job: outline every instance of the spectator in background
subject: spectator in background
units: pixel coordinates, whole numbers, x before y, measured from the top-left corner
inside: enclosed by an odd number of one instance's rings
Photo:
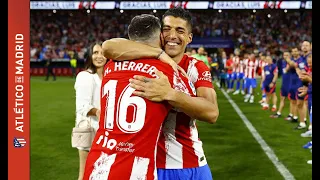
[[[232,92],[233,90],[233,79],[232,81],[233,68],[234,64],[233,59],[233,54],[230,54],[230,55],[229,59],[227,59],[225,68],[227,72],[227,84],[228,88],[227,93]]]
[[[282,75],[281,78],[282,78],[280,94],[280,102],[279,107],[277,113],[274,114],[269,117],[273,118],[277,118],[281,117],[282,111],[285,105],[285,99],[288,98],[290,85],[290,74],[288,74],[289,66],[288,64],[287,66],[287,62],[285,59],[291,59],[291,55],[289,51],[288,50],[283,53],[283,59],[281,60],[280,60],[282,65],[280,69],[282,71]],[[293,109],[290,102],[289,107],[289,113],[292,117]],[[290,115],[288,115],[287,118],[290,118]]]
[[[193,34],[193,38],[207,38],[222,37],[231,38],[237,47],[243,50],[243,48],[250,52],[257,49],[261,52],[267,49],[275,53],[278,49],[282,51],[298,45],[304,40],[312,41],[312,11],[299,12],[299,10],[293,10],[286,13],[282,11],[273,11],[271,20],[267,16],[268,11],[259,11],[254,14],[245,11],[241,12],[230,11],[221,13],[208,11],[193,11],[193,20],[195,25],[192,30]],[[91,43],[97,40],[103,40],[118,37],[127,37],[127,31],[128,23],[137,14],[146,13],[150,13],[150,10],[129,11],[131,13],[121,13],[117,10],[109,11],[91,11],[90,15],[82,11],[65,10],[54,14],[32,9],[30,16],[31,16],[30,27],[31,34],[30,39],[31,45],[30,50],[38,44],[48,45],[56,43],[56,47],[63,48],[70,46],[80,46],[80,48],[86,48]],[[88,28],[91,23],[98,24],[95,28]],[[77,42],[77,39],[82,39],[82,42]],[[161,13],[156,13],[159,17]]]
[[[220,61],[219,66],[222,65],[220,66],[224,68],[222,68],[223,70],[226,66],[227,58],[226,52],[224,51],[222,51],[221,56],[221,63]],[[217,56],[217,55],[218,54],[214,55]],[[218,59],[219,61],[219,56]]]
[[[44,80],[48,81],[50,75],[54,76],[53,77],[54,82],[56,80],[56,76],[54,72],[53,73],[54,63],[52,62],[53,58],[57,58],[53,55],[55,55],[52,49],[50,48],[52,47],[48,47],[43,55],[43,60],[45,61],[46,75],[46,79]]]
[[[226,89],[227,87],[226,83],[227,79],[227,72],[226,74],[225,70],[222,69],[219,75],[220,75],[220,89]]]
[[[198,52],[197,54],[193,54],[192,57],[193,57],[204,62],[208,67],[210,70],[210,64],[209,64],[207,56],[205,55],[205,51],[204,47],[200,47],[198,48]]]
[[[76,76],[77,61],[77,58],[76,60],[75,55],[72,55],[70,61],[70,65],[72,72],[72,78],[75,78]]]
[[[258,60],[257,62],[254,53],[250,53],[249,58],[244,61],[245,67],[245,83],[246,85],[245,90],[246,94],[244,100],[244,102],[248,102],[253,103],[254,101],[255,89],[257,85],[256,78],[256,72],[258,65]]]
[[[191,55],[193,55],[197,54],[196,50],[194,49],[191,50]]]
[[[212,67],[210,68],[211,70],[212,77],[215,77],[213,76],[217,77],[218,82],[220,79],[219,72],[218,68],[219,68],[217,55],[215,52],[214,54],[210,54],[209,58],[211,59],[210,66]]]
[[[102,42],[91,44],[87,58],[85,70],[80,72],[76,77],[76,81],[74,86],[76,93],[76,126],[81,127],[87,127],[88,124],[97,131],[99,125],[100,107],[100,92],[103,74],[104,65],[107,63],[106,59],[103,55],[102,46],[101,48]],[[78,180],[82,180],[84,172],[86,160],[90,149],[91,148],[77,147],[79,154],[79,171]]]
[[[192,49],[188,48],[186,48],[186,54],[189,56],[193,55],[191,53]]]
[[[262,72],[263,75],[261,80],[263,84],[264,91],[266,92],[267,98],[266,96],[266,101],[264,104],[262,109],[264,110],[268,110],[269,108],[269,102],[272,97],[272,104],[273,102],[272,110],[270,111],[274,112],[278,109],[276,108],[277,102],[277,96],[275,92],[276,92],[276,82],[278,78],[278,69],[277,64],[273,63],[271,56],[266,56],[265,59],[267,65],[264,66]]]
[[[219,55],[218,57],[217,53],[215,53],[213,54],[214,58],[213,59],[217,61],[218,65],[218,67],[216,68],[218,68],[217,72],[218,80],[220,80],[220,75],[218,74],[222,72],[222,69],[226,74],[227,72],[226,67],[227,57],[225,52],[223,50],[220,57]],[[228,79],[226,79],[226,86],[228,86]],[[219,83],[218,85],[220,85]]]

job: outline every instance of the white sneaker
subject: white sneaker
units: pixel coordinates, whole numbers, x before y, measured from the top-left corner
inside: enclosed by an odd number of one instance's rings
[[[240,92],[241,91],[237,90],[232,94],[235,95],[236,95],[240,93]]]
[[[254,103],[254,96],[251,96],[250,99],[249,103],[250,101],[250,103]]]
[[[244,102],[248,102],[250,97],[250,95],[248,93],[246,96],[245,94],[244,101]]]
[[[241,90],[241,94],[244,95],[245,95],[245,94],[244,90]]]
[[[307,163],[312,165],[312,160],[308,160]]]
[[[310,130],[306,131],[306,132],[301,134],[301,137],[312,137],[312,130]]]
[[[312,130],[312,125],[310,124],[308,128],[308,130]]]

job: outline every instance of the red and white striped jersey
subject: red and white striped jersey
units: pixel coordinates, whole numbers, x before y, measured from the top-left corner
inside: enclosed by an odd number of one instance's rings
[[[245,69],[244,61],[242,60],[240,60],[237,66],[236,71],[238,73],[244,73],[244,67]]]
[[[265,76],[264,67],[268,65],[268,63],[264,61],[260,60],[259,63],[259,68],[261,68],[261,75],[262,77]]]
[[[239,64],[240,60],[241,59],[237,56],[233,57],[232,61],[233,59],[233,65],[232,72],[237,72],[237,68]]]
[[[141,60],[117,62],[113,61],[109,61],[105,66],[104,77],[102,81],[101,98],[101,112],[99,126],[91,148],[87,158],[84,176],[83,180],[136,180],[140,179],[147,180],[152,180],[157,179],[156,162],[156,155],[157,145],[162,124],[172,107],[166,102],[159,103],[150,101],[146,99],[132,94],[136,90],[129,86],[129,79],[136,75],[142,75],[151,78],[156,78],[155,70],[162,71],[168,78],[170,83],[174,89],[179,90],[191,96],[195,96],[195,89],[191,88],[187,78],[181,75],[177,76],[169,65],[155,59],[141,59]]]
[[[172,109],[169,113],[163,125],[158,144],[157,161],[157,168],[172,169],[194,168],[203,166],[207,164],[206,158],[203,151],[202,142],[198,136],[198,131],[196,125],[196,120],[191,118],[187,115],[177,109]],[[206,65],[201,61],[195,59],[186,55],[182,59],[179,64],[187,73],[191,82],[190,86],[194,85],[196,88],[200,87],[204,87],[213,88],[210,71]]]
[[[265,61],[259,60],[259,66],[258,67],[263,69],[266,64],[267,66],[267,63]]]
[[[256,69],[257,71],[258,65],[259,65],[257,60],[253,60],[247,59],[245,61],[244,59],[245,71],[245,77],[248,78],[255,78],[256,74]]]

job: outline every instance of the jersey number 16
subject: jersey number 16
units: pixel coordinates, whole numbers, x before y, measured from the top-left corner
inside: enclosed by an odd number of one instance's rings
[[[127,133],[136,133],[142,129],[144,125],[145,121],[146,111],[146,103],[144,99],[140,97],[136,96],[131,96],[135,89],[131,88],[128,84],[123,90],[120,95],[118,99],[118,103],[115,105],[116,95],[116,91],[118,80],[109,80],[104,86],[102,90],[102,98],[107,95],[106,99],[107,101],[106,106],[105,117],[104,122],[105,120],[105,128],[112,131],[114,127],[114,122],[122,132]],[[127,112],[130,105],[133,109],[132,120],[131,122],[127,122]]]

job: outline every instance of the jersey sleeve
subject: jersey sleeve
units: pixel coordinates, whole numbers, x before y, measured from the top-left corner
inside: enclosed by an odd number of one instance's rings
[[[278,67],[275,67],[273,73],[278,73]]]
[[[243,65],[246,66],[247,66],[247,59],[244,59],[243,61]]]
[[[258,68],[259,64],[259,62],[257,61],[255,61],[255,68]]]
[[[230,61],[228,59],[226,62],[226,66],[230,66]]]
[[[205,64],[204,62],[200,61],[198,61],[193,68],[192,67],[190,74],[189,72],[189,77],[197,90],[198,87],[204,87],[213,88],[212,80],[212,76],[209,69]]]

